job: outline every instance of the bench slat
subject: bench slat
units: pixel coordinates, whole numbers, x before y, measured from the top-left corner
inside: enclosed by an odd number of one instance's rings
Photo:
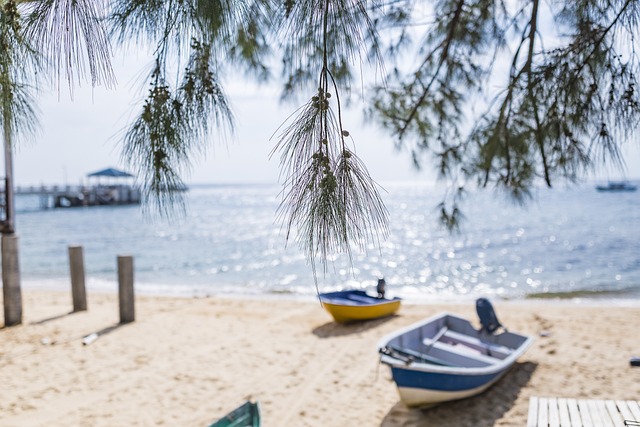
[[[560,427],[558,401],[556,398],[548,398],[548,408],[549,427]]]
[[[527,427],[539,427],[538,420],[539,398],[535,396],[531,396],[529,402],[528,416]]]
[[[640,422],[640,402],[636,401],[626,401],[627,405],[629,408],[632,414],[632,420],[634,420]]]
[[[606,400],[605,405],[606,409],[613,422],[613,426],[623,426],[624,422],[623,418],[615,402],[611,400]]]
[[[581,427],[582,425],[582,421],[580,415],[579,409],[578,408],[578,404],[576,399],[567,399],[567,402],[571,419],[571,427]]]
[[[567,400],[566,398],[559,398],[558,401],[559,412],[560,418],[560,426],[563,427],[571,427],[571,422]]]

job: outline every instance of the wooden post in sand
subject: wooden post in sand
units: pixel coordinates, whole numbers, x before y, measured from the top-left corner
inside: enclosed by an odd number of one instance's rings
[[[133,257],[129,256],[117,256],[119,291],[119,304],[120,324],[132,322],[135,320],[135,316],[133,268]]]
[[[4,322],[5,326],[14,326],[22,323],[22,297],[20,285],[20,273],[18,255],[18,237],[14,234],[3,234],[1,238],[2,284],[4,312]]]
[[[87,304],[85,284],[85,275],[83,253],[83,246],[69,246],[68,250],[69,258],[69,264],[72,289],[73,312],[83,311],[87,311]]]

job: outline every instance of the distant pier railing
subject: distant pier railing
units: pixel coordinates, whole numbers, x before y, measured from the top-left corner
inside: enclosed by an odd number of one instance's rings
[[[35,195],[40,197],[40,204],[42,208],[61,208],[91,206],[128,205],[135,204],[139,204],[141,200],[141,192],[137,187],[129,185],[108,185],[74,186],[70,185],[60,186],[55,185],[49,186],[16,186],[15,191],[15,195]],[[4,193],[4,189],[0,189],[0,194]]]

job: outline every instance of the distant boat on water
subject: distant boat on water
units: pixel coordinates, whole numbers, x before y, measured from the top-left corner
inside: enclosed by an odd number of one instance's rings
[[[596,189],[601,192],[620,192],[637,191],[637,185],[634,185],[626,181],[611,181],[606,185],[596,185]]]

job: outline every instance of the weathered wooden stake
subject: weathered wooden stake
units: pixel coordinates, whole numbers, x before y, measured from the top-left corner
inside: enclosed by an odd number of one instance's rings
[[[72,288],[73,310],[75,312],[87,310],[87,304],[85,284],[85,275],[83,254],[83,250],[82,246],[71,246],[68,248],[71,282]]]
[[[2,277],[4,316],[4,322],[5,326],[14,326],[22,323],[22,301],[20,283],[20,275],[18,251],[18,237],[14,234],[3,234],[1,239]]]
[[[133,257],[129,256],[117,256],[118,271],[119,293],[119,303],[120,323],[127,323],[135,321],[135,308],[134,285],[133,262]]]

